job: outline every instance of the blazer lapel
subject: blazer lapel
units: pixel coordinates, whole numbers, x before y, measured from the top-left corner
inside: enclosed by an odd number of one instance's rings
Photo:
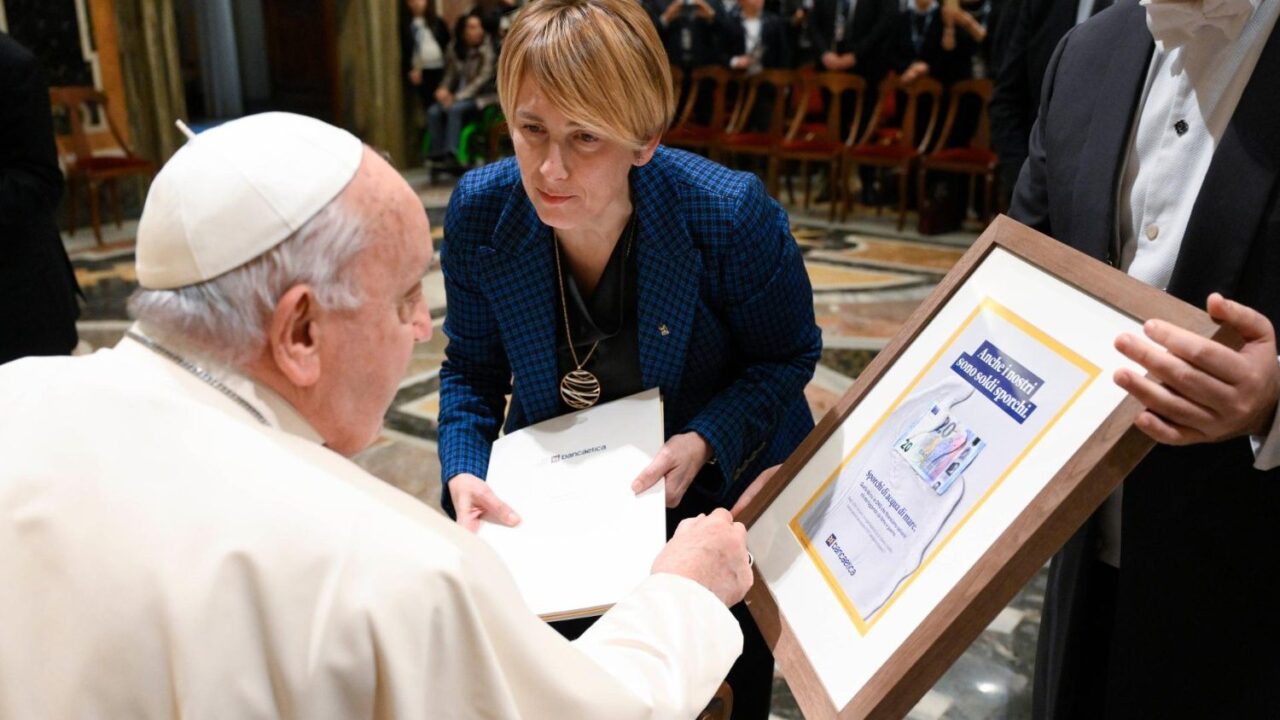
[[[1169,287],[1169,293],[1200,307],[1213,290],[1234,297],[1252,245],[1271,205],[1280,159],[1280,119],[1275,115],[1280,106],[1280,33],[1272,33],[1216,150],[1193,208]]]
[[[633,170],[633,199],[639,222],[637,230],[638,292],[638,339],[642,377],[646,387],[661,387],[668,398],[678,390],[683,371],[685,354],[695,317],[701,271],[701,258],[681,220],[678,195],[674,183],[661,169],[664,152],[661,148],[651,162]]]
[[[1112,53],[1107,72],[1097,80],[1100,86],[1096,97],[1104,99],[1095,105],[1082,154],[1084,160],[1073,190],[1072,207],[1076,209],[1070,221],[1074,224],[1061,239],[1070,238],[1073,246],[1098,258],[1109,258],[1116,234],[1117,200],[1121,169],[1127,156],[1130,134],[1155,44],[1145,24],[1145,9],[1135,1],[1109,10],[1126,14],[1117,24],[1123,25],[1112,35],[1120,40]]]
[[[553,250],[548,231],[538,218],[521,185],[516,183],[499,217],[490,246],[481,246],[482,269],[513,376],[513,385],[520,388],[521,410],[529,424],[555,416],[559,411],[555,331],[557,305]]]

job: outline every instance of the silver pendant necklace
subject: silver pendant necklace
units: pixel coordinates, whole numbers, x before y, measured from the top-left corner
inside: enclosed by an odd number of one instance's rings
[[[197,378],[212,387],[244,409],[258,421],[265,426],[271,426],[266,417],[241,396],[219,381],[208,371],[183,357],[171,351],[147,337],[137,334],[131,330],[124,333],[127,337],[143,345],[154,352],[173,362]]]

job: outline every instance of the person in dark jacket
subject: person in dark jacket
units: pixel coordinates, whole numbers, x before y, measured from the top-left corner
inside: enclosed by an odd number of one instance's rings
[[[1240,351],[1191,335],[1157,319],[1113,342],[1141,369],[1119,371],[1113,380],[1145,407],[1135,426],[1159,442],[1102,508],[1066,545],[1051,564],[1035,665],[1033,718],[1280,718],[1280,663],[1275,658],[1280,587],[1265,580],[1275,562],[1276,512],[1280,502],[1280,430],[1275,417],[1280,384],[1274,328],[1280,317],[1280,127],[1275,120],[1280,110],[1280,3],[1243,0],[1206,4],[1122,1],[1068,31],[1047,65],[1042,99],[1009,215],[1184,302],[1199,306],[1245,341]]]
[[[814,0],[809,26],[817,70],[822,71],[851,71],[862,75],[872,88],[876,85],[887,70],[886,46],[898,9],[897,0]]]
[[[0,32],[0,364],[25,356],[69,354],[79,342],[75,322],[80,315],[76,297],[80,291],[60,236],[55,214],[65,185],[57,160],[48,90],[33,55],[6,34]]]
[[[900,13],[893,30],[890,42],[890,60],[893,70],[899,73],[903,81],[909,82],[918,77],[927,76],[935,78],[945,86],[972,76],[972,63],[977,44],[972,34],[944,21],[943,13],[936,0],[912,0],[910,7]]]

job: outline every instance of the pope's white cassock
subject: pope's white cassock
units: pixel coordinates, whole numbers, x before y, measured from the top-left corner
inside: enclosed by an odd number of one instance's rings
[[[358,718],[692,718],[708,702],[742,648],[739,625],[715,594],[690,579],[668,574],[653,575],[572,644],[526,609],[507,570],[483,542],[417,500],[384,483],[322,444],[319,435],[285,399],[243,375],[200,359],[226,393],[150,346],[156,340],[141,323],[117,347],[82,358],[32,358],[0,366],[0,718],[175,718],[344,720]],[[229,122],[189,143],[155,178],[138,232],[139,279],[145,287],[179,287],[213,277],[268,250],[337,195],[357,172],[364,145],[343,131],[297,116],[273,114]],[[165,334],[163,348],[187,359],[199,353]]]
[[[693,717],[710,698],[741,649],[740,629],[722,602],[696,582],[673,575],[654,575],[572,645],[525,608],[506,570],[486,545],[439,514],[324,447],[308,424],[272,391],[225,371],[221,379],[271,421],[265,428],[240,406],[170,361],[128,338],[87,358],[23,359],[0,369],[0,718],[660,718]]]

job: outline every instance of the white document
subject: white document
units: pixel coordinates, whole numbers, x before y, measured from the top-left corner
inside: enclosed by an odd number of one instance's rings
[[[637,496],[630,485],[663,445],[663,412],[658,388],[533,425],[500,438],[493,445],[486,478],[492,489],[520,515],[523,521],[513,529],[485,521],[477,533],[505,560],[529,608],[547,620],[600,614],[644,581],[665,542],[665,480]]]

